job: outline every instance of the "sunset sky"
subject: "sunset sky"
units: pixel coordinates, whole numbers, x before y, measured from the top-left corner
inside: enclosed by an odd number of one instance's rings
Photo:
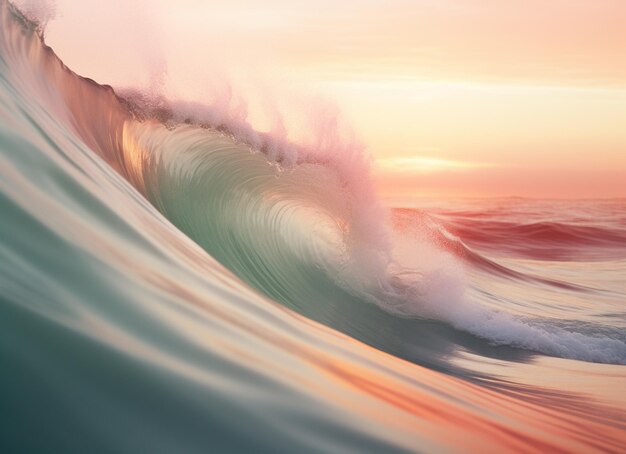
[[[78,73],[115,86],[151,84],[166,87],[168,95],[201,100],[211,97],[209,86],[228,82],[261,98],[273,97],[285,116],[298,109],[306,112],[311,95],[334,103],[373,156],[382,194],[389,197],[438,196],[625,197],[626,189],[626,2],[622,0],[447,0],[375,1],[371,0],[315,1],[280,0],[211,2],[203,0],[111,1],[57,0],[57,18],[48,25],[47,41],[68,65]],[[263,120],[250,102],[251,117],[262,128]]]

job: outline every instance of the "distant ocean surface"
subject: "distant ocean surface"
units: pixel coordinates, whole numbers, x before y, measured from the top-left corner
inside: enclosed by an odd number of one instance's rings
[[[376,195],[366,160],[357,149],[337,150],[320,138],[320,148],[306,149],[253,130],[246,125],[211,122],[210,110],[161,100],[157,106],[136,94],[123,94],[75,74],[44,44],[39,28],[5,0],[0,0],[0,452],[376,452],[625,452],[626,437],[626,200],[410,199],[383,203]]]

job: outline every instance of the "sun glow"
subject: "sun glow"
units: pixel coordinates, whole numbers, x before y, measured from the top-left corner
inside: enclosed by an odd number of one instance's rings
[[[383,158],[376,161],[382,170],[397,172],[418,173],[429,173],[446,171],[465,170],[480,168],[491,167],[489,164],[474,162],[467,162],[450,160],[428,157],[415,156],[405,157]]]

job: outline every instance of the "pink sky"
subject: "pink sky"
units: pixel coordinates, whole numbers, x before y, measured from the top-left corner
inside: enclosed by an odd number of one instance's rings
[[[166,86],[169,95],[200,100],[211,98],[210,87],[226,79],[261,98],[272,97],[278,105],[291,104],[285,112],[307,109],[306,97],[312,93],[335,102],[373,156],[381,190],[385,196],[454,195],[474,196],[593,197],[626,196],[626,4],[621,0],[538,0],[510,1],[488,0],[423,0],[389,1],[357,0],[308,2],[291,0],[208,2],[203,0],[143,1],[57,0],[58,18],[49,25],[47,40],[67,64],[79,73],[115,86],[161,84],[163,71],[167,68]],[[264,126],[251,101],[251,117]]]

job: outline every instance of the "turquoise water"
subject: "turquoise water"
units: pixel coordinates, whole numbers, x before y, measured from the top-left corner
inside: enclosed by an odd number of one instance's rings
[[[625,324],[626,204],[622,201],[572,203],[519,201],[402,202],[403,209],[389,209],[377,200],[359,152],[297,149],[250,130],[219,127],[168,115],[164,122],[104,86],[73,74],[42,42],[36,28],[4,0],[1,4],[0,61],[0,449],[4,452],[452,452],[485,449],[501,451],[620,451],[624,441]]]

